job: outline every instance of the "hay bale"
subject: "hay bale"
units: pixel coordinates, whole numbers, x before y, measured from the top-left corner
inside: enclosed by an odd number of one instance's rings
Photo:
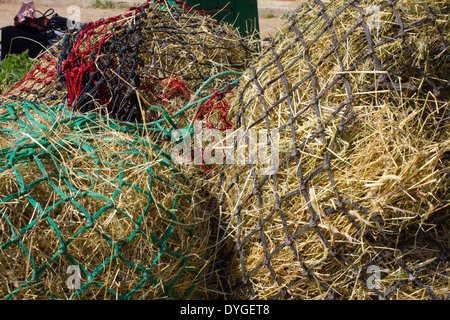
[[[0,297],[20,299],[170,299],[210,297],[207,275],[210,231],[207,211],[198,210],[196,185],[192,183],[172,164],[170,156],[149,138],[136,135],[136,131],[95,114],[83,115],[70,113],[61,106],[52,108],[27,102],[5,105],[0,106],[0,251]],[[80,287],[76,287],[75,272],[77,267],[81,276]]]
[[[267,146],[274,171],[265,171],[269,164],[251,158],[251,137],[235,143],[234,148],[245,147],[248,157],[245,162],[234,164],[224,192],[222,213],[229,216],[235,255],[228,280],[239,289],[232,293],[233,298],[356,299],[409,299],[448,298],[449,192],[450,147],[449,116],[449,6],[441,1],[307,1],[296,12],[256,61],[249,68],[231,99],[231,113],[242,133],[263,132],[269,142],[260,142],[257,149]]]
[[[2,276],[0,291],[1,297],[22,299],[49,298],[96,299],[100,298],[151,299],[176,298],[206,298],[220,293],[208,258],[211,235],[207,191],[197,189],[197,180],[190,180],[175,168],[168,151],[172,143],[158,140],[150,133],[164,131],[165,120],[170,129],[181,127],[193,118],[184,117],[184,112],[207,100],[218,90],[233,86],[254,51],[231,26],[217,23],[208,17],[185,7],[171,7],[162,1],[154,0],[114,17],[92,23],[71,34],[41,57],[33,70],[0,99],[0,206],[1,246],[0,269]],[[66,283],[72,266],[81,269],[81,287],[74,291]],[[154,128],[137,122],[158,121]]]
[[[180,5],[172,6],[164,1],[152,0],[119,16],[88,24],[80,31],[65,37],[62,46],[61,60],[62,81],[66,83],[70,107],[74,108],[82,112],[100,110],[115,119],[131,122],[151,122],[163,119],[166,115],[180,111],[193,99],[197,99],[208,95],[216,89],[225,89],[236,81],[248,65],[248,61],[253,57],[255,50],[251,40],[242,38],[237,29],[230,25],[218,22],[205,14]],[[200,88],[203,92],[201,96],[193,96]],[[177,119],[183,118],[182,113]]]
[[[69,33],[39,58],[34,69],[21,80],[6,94],[0,98],[0,102],[27,100],[51,106],[64,103],[70,108],[83,112],[93,111],[108,114],[111,118],[129,122],[145,122],[154,127],[159,125],[171,117],[172,123],[167,126],[171,128],[179,122],[181,127],[187,124],[185,112],[190,110],[191,118],[197,102],[211,94],[216,90],[225,90],[235,85],[239,77],[254,57],[257,48],[252,38],[242,38],[237,29],[231,25],[218,22],[204,13],[176,3],[174,5],[160,0],[150,0],[137,7],[133,7],[119,15],[88,23]]]

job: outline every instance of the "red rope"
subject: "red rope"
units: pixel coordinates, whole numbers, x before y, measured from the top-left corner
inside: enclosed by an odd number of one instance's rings
[[[190,100],[191,96],[191,94],[187,88],[186,87],[186,83],[183,81],[178,78],[180,77],[172,77],[170,78],[161,80],[161,84],[166,88],[164,91],[161,96],[164,101],[166,101],[177,95],[183,95],[186,99]]]
[[[198,113],[194,119],[201,121],[205,119],[206,123],[205,127],[212,129],[217,129],[223,131],[230,129],[234,129],[233,125],[227,120],[228,114],[228,110],[230,107],[229,103],[223,99],[225,95],[231,91],[225,91],[215,90],[211,97],[205,102],[202,109]],[[220,122],[223,126],[220,128],[216,126],[209,120],[212,114],[215,110],[221,113],[220,118]],[[215,99],[217,101],[215,104]]]
[[[150,82],[144,83],[140,86],[140,90],[147,90],[154,96],[153,100],[149,101],[150,104],[156,102],[161,102],[166,105],[167,105],[170,99],[176,96],[183,95],[189,101],[191,97],[191,93],[186,87],[186,83],[176,76],[168,78],[160,79],[154,76],[143,76],[144,79],[150,79]],[[157,90],[158,83],[162,89]],[[163,91],[160,93],[156,92],[158,91]]]

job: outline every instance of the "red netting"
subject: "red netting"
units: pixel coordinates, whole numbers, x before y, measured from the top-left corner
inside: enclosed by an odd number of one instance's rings
[[[205,121],[203,128],[216,129],[221,131],[225,131],[229,129],[234,129],[235,127],[231,124],[227,118],[230,105],[228,101],[223,97],[231,91],[225,91],[215,90],[211,97],[206,101],[196,116],[194,120],[201,121]],[[220,114],[220,121],[211,121],[211,119],[215,113]],[[219,122],[223,126],[218,126]]]
[[[56,79],[57,75],[57,59],[50,55],[45,54],[41,57],[31,71],[25,74],[25,76],[8,90],[5,95],[11,94],[17,91],[22,91],[30,93],[34,90],[38,89],[39,85],[48,85],[52,83]]]

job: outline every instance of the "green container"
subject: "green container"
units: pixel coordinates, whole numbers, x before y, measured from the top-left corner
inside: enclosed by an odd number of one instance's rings
[[[259,32],[259,22],[258,15],[257,0],[185,0],[186,4],[192,8],[198,10],[203,10],[215,19],[232,24],[239,29],[241,35],[245,36],[252,34],[256,31]]]

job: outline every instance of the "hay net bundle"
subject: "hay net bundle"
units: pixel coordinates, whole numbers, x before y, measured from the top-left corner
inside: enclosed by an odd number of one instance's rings
[[[0,98],[0,205],[1,231],[0,240],[1,296],[5,298],[79,298],[83,299],[112,298],[127,299],[204,298],[219,292],[213,278],[207,275],[210,231],[207,210],[199,210],[197,204],[204,203],[204,191],[196,192],[196,180],[191,181],[176,169],[169,154],[157,141],[170,149],[171,144],[147,134],[149,129],[165,133],[198,119],[207,119],[218,109],[217,125],[231,125],[223,121],[227,105],[222,106],[221,99],[228,89],[235,85],[254,49],[229,26],[219,24],[201,12],[191,10],[180,1],[154,1],[133,8],[121,15],[87,24],[41,56],[33,70]],[[67,285],[69,267],[78,271],[82,286],[74,289]],[[184,114],[192,109],[189,119]]]
[[[236,254],[228,280],[235,289],[232,296],[236,298],[359,299],[449,299],[448,265],[449,253],[449,97],[449,3],[438,1],[317,1],[305,1],[242,78],[230,111],[243,135],[234,142],[235,149],[245,148],[248,155],[244,162],[235,162],[223,196],[222,212],[229,215],[234,242],[230,250]]]
[[[205,272],[209,251],[209,228],[204,211],[196,210],[196,188],[172,163],[170,155],[150,139],[137,135],[135,129],[94,113],[87,115],[75,114],[66,110],[63,106],[50,107],[26,101],[6,104],[0,107],[0,295],[2,299],[172,299],[207,298],[209,294],[205,288]]]
[[[77,32],[67,36],[63,41],[59,61],[59,70],[62,82],[66,84],[69,107],[81,112],[98,111],[120,121],[144,123],[152,123],[158,126],[167,121],[172,128],[181,126],[180,120],[185,118],[186,112],[212,96],[217,91],[225,91],[235,84],[253,56],[255,49],[251,40],[242,38],[237,29],[227,24],[219,23],[203,12],[191,9],[181,1],[166,1],[152,0],[118,16],[90,23]]]
[[[241,38],[238,30],[231,25],[220,23],[202,11],[190,9],[183,1],[148,0],[140,6],[132,8],[119,15],[84,24],[80,29],[67,34],[65,38],[47,50],[38,60],[32,71],[0,98],[1,103],[26,100],[51,106],[66,104],[69,109],[86,113],[92,111],[107,114],[113,119],[134,123],[138,122],[150,129],[170,135],[169,131],[190,124],[195,114],[198,120],[204,120],[210,126],[223,120],[219,119],[209,120],[212,107],[221,102],[223,95],[238,82],[240,76],[258,51],[252,37]]]

